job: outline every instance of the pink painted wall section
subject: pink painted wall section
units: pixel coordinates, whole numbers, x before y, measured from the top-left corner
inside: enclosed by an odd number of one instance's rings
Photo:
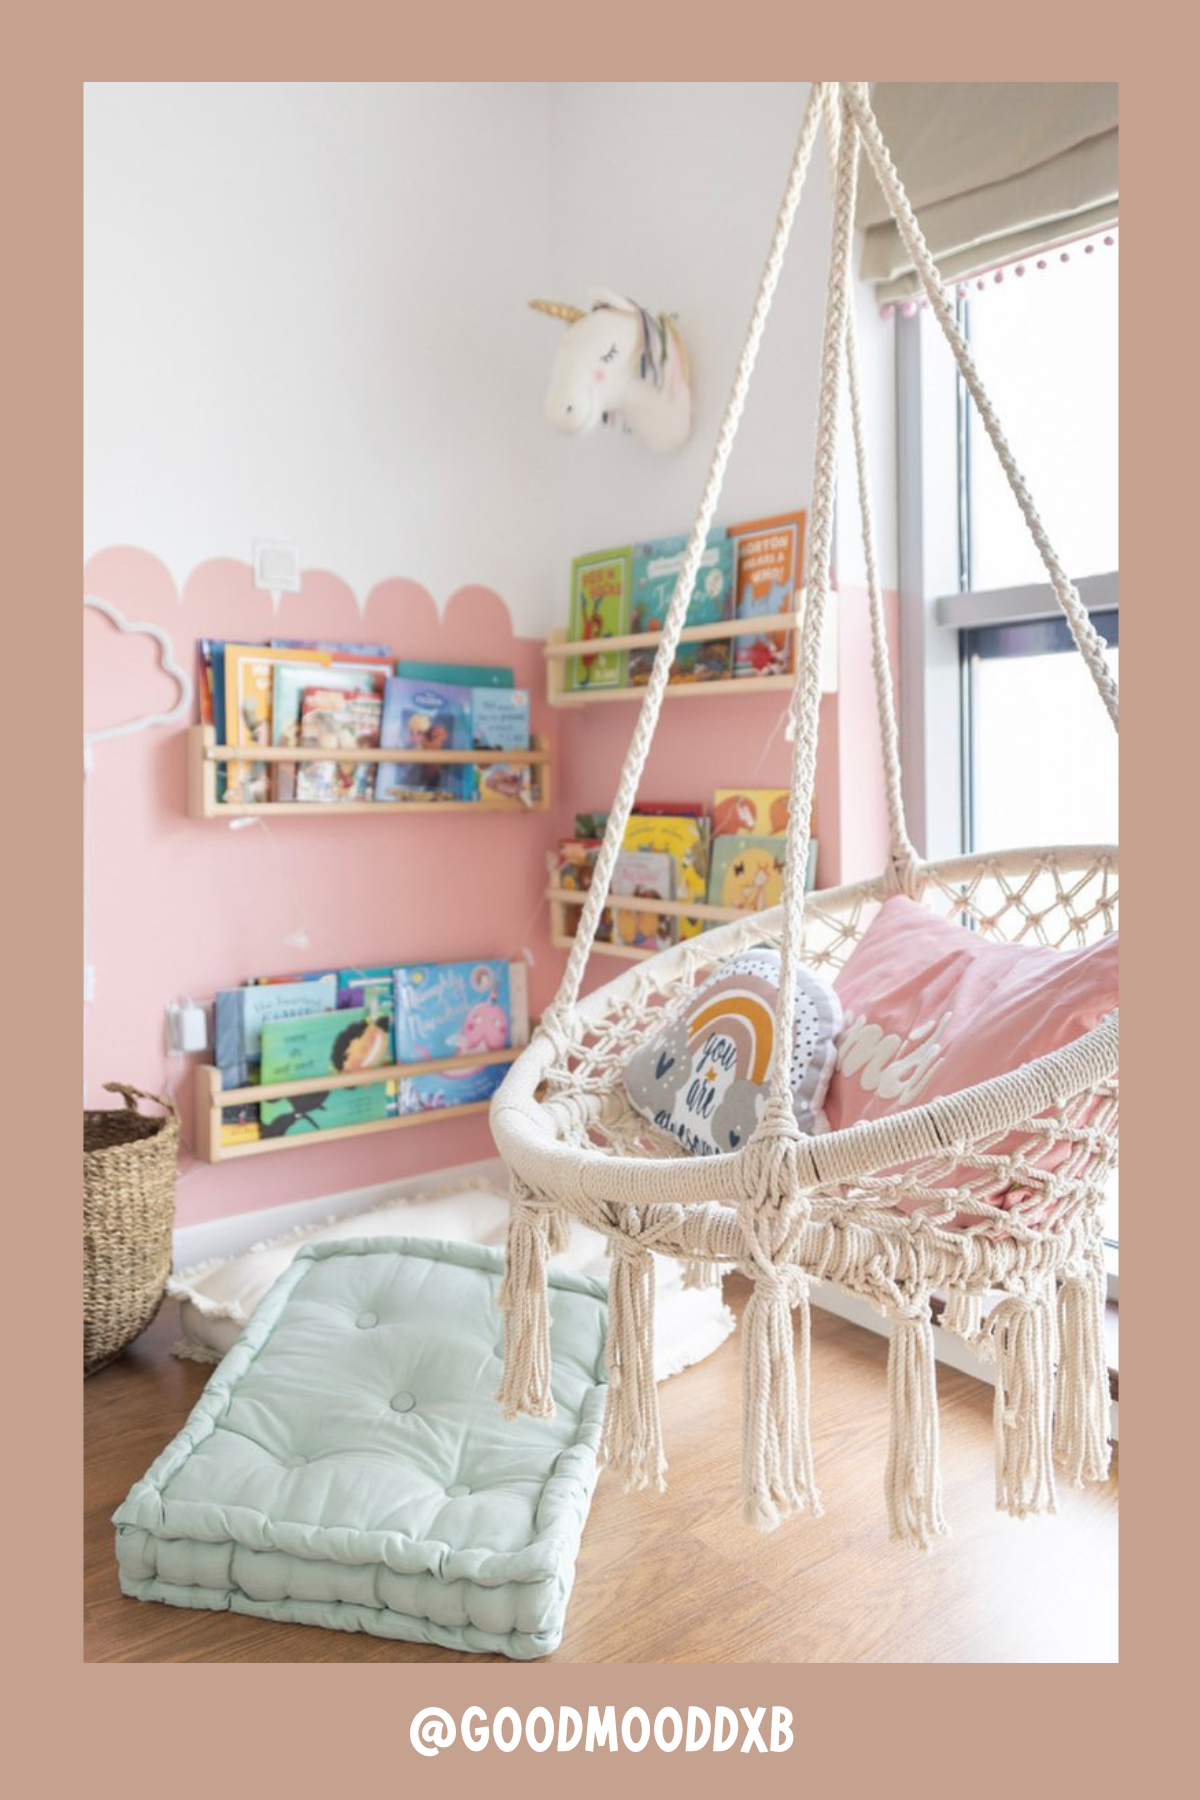
[[[262,640],[276,636],[377,639],[410,658],[507,663],[531,694],[533,727],[552,743],[554,804],[543,814],[282,818],[233,830],[227,820],[191,821],[186,813],[186,728],[177,724],[98,743],[87,784],[87,961],[95,970],[95,997],[85,1010],[87,1103],[107,1104],[101,1084],[114,1079],[157,1091],[175,1083],[188,1141],[192,1131],[191,1060],[165,1057],[164,1016],[168,1001],[186,995],[206,1003],[219,987],[294,970],[417,959],[530,955],[530,1005],[538,1013],[553,996],[566,959],[549,942],[544,895],[547,853],[572,829],[575,810],[603,810],[612,795],[637,712],[632,702],[559,711],[547,708],[541,642],[513,635],[507,605],[486,586],[461,588],[443,609],[416,583],[395,579],[373,588],[361,610],[347,585],[322,570],[305,573],[301,594],[283,598],[276,613],[241,563],[225,559],[201,564],[179,592],[164,565],[145,551],[120,547],[95,556],[85,570],[85,593],[113,604],[132,623],[151,623],[169,634],[179,664],[194,671],[197,637]],[[177,1204],[181,1225],[379,1183],[494,1154],[485,1117],[476,1117],[208,1166],[184,1157]],[[882,867],[887,839],[864,593],[843,587],[839,603],[839,690],[821,703],[817,798],[821,885],[872,874]],[[710,801],[717,786],[787,784],[791,756],[784,729],[786,696],[745,694],[713,700],[667,699],[640,792],[645,799]],[[85,730],[171,708],[177,696],[150,637],[121,634],[102,614],[85,610]],[[587,988],[621,973],[622,964],[597,957]]]
[[[114,1079],[157,1091],[176,1080],[186,1137],[192,1132],[190,1059],[166,1062],[164,1008],[177,995],[208,1001],[217,988],[296,969],[417,959],[533,955],[530,1004],[539,1011],[554,991],[563,959],[549,948],[544,910],[545,853],[557,833],[553,814],[284,818],[231,831],[227,821],[191,821],[186,814],[186,729],[176,724],[97,743],[87,786],[87,950],[95,975],[95,999],[85,1007],[87,1103],[108,1104],[101,1084]],[[149,622],[167,631],[181,666],[194,672],[197,637],[261,640],[273,635],[378,640],[410,658],[507,663],[531,693],[533,729],[555,739],[559,716],[547,708],[540,644],[513,636],[507,605],[485,586],[461,588],[441,610],[420,586],[398,579],[375,587],[360,610],[350,589],[328,572],[307,572],[300,595],[283,597],[276,614],[241,562],[213,561],[198,567],[179,593],[162,563],[142,550],[121,547],[97,555],[85,568],[84,593],[114,604],[129,622]],[[372,1184],[494,1154],[484,1116],[210,1166],[184,1159],[177,1207],[180,1224]],[[172,706],[175,686],[161,671],[154,640],[122,634],[99,613],[85,610],[85,730]],[[306,933],[306,948],[286,941]]]

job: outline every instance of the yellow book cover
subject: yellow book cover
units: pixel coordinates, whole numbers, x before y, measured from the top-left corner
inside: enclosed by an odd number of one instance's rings
[[[231,745],[271,745],[273,679],[276,662],[310,662],[327,666],[334,660],[330,651],[278,649],[257,645],[227,645],[225,649],[225,740]],[[266,802],[271,798],[270,765],[237,761],[228,763],[224,798],[225,804],[250,804]]]
[[[715,837],[738,835],[776,836],[785,834],[788,827],[790,808],[788,790],[783,788],[745,788],[717,789],[714,794],[713,829]],[[815,836],[817,832],[816,807],[814,800],[809,834]]]
[[[693,899],[703,903],[706,897],[709,865],[709,828],[707,819],[687,816],[636,814],[629,819],[622,842],[625,849],[668,853],[672,856],[676,869],[676,899],[681,900]],[[680,936],[685,938],[699,934],[705,928],[703,920],[684,916],[680,921]]]

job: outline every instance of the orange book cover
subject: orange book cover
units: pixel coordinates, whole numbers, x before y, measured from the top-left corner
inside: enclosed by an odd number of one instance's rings
[[[729,527],[728,536],[735,541],[735,617],[748,618],[795,611],[802,582],[806,515],[800,511]],[[795,633],[787,630],[770,630],[735,639],[734,676],[743,677],[790,672],[794,663]]]

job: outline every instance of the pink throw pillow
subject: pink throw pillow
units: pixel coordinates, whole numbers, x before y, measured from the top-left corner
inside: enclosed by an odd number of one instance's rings
[[[1073,1042],[1100,1023],[1118,1004],[1118,940],[1115,934],[1075,951],[1001,943],[931,913],[904,896],[887,900],[834,983],[846,1014],[833,1077],[824,1107],[833,1131],[952,1094],[1014,1069]],[[1006,1210],[1028,1196],[1028,1188],[977,1192],[978,1199]],[[1029,1158],[1048,1171],[1064,1159],[1065,1149],[1057,1145]],[[980,1183],[980,1170],[961,1170],[938,1180],[938,1186]],[[1019,1137],[992,1147],[992,1154],[1017,1147]],[[972,1222],[960,1214],[955,1224]]]

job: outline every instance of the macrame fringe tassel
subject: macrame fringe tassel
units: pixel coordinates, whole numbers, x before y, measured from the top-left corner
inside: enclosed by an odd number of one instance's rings
[[[606,1349],[608,1388],[599,1459],[622,1477],[626,1491],[651,1487],[664,1490],[667,1465],[663,1451],[657,1387],[654,1370],[654,1269],[650,1252],[614,1238],[612,1272],[610,1276]]]
[[[1102,1264],[1097,1260],[1084,1272],[1068,1271],[1059,1294],[1059,1354],[1054,1431],[1054,1454],[1072,1486],[1105,1479],[1110,1468],[1109,1415],[1110,1392],[1105,1333],[1106,1279]]]
[[[719,1265],[697,1259],[688,1259],[682,1263],[682,1289],[687,1290],[704,1290],[722,1287],[722,1273]]]
[[[967,1340],[977,1337],[981,1328],[981,1296],[952,1286],[947,1292],[945,1305],[940,1327]]]
[[[569,1228],[559,1212],[534,1207],[514,1197],[508,1230],[506,1267],[497,1302],[505,1315],[505,1343],[503,1377],[495,1396],[506,1418],[513,1419],[521,1412],[536,1418],[552,1418],[554,1411],[551,1382],[550,1322],[547,1282],[548,1255],[563,1248]]]
[[[801,1271],[794,1269],[754,1273],[754,1287],[743,1317],[742,1369],[743,1379],[743,1520],[761,1531],[772,1530],[787,1519],[808,1510],[817,1518],[823,1512],[814,1474],[810,1423],[811,1359],[809,1281]],[[793,1308],[799,1316],[796,1341],[793,1336]]]
[[[1052,1430],[1056,1349],[1054,1301],[1051,1295],[1012,1296],[999,1302],[988,1317],[995,1353],[996,1375],[994,1418],[996,1465],[996,1508],[1018,1518],[1057,1511],[1052,1454]]]
[[[891,1537],[928,1551],[935,1537],[949,1533],[942,1509],[939,1422],[933,1330],[927,1298],[917,1308],[894,1318],[888,1360],[888,1387],[891,1413],[889,1451],[886,1475],[886,1497]]]

